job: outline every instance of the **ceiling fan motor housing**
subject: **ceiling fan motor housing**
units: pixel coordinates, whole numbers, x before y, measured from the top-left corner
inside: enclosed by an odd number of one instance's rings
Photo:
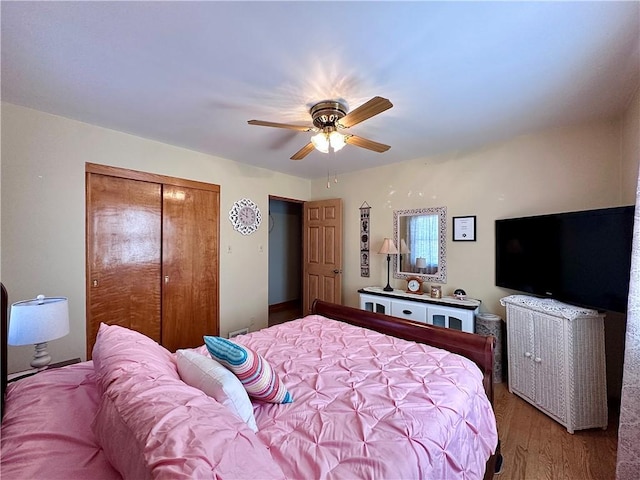
[[[347,109],[345,105],[337,101],[324,101],[316,104],[311,107],[310,111],[313,121],[314,126],[320,129],[324,129],[327,127],[336,127],[336,123],[347,114]]]

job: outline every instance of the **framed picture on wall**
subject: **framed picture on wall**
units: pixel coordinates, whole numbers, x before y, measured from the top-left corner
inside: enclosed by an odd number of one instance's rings
[[[476,216],[461,216],[459,217],[453,217],[453,241],[476,241]]]

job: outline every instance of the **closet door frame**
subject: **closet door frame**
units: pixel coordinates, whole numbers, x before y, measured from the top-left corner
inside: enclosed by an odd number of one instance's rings
[[[91,321],[90,315],[91,287],[91,261],[89,248],[90,242],[89,214],[90,200],[89,181],[90,175],[95,174],[153,183],[210,191],[217,193],[217,208],[219,213],[220,191],[219,185],[150,173],[117,167],[103,165],[85,162],[86,190],[85,229],[86,240],[85,245],[86,267],[86,285],[85,290],[87,336],[87,359],[91,359],[91,352],[95,338],[90,340],[88,328]],[[219,331],[219,268],[220,218],[219,214],[215,234],[218,244],[216,248],[217,254],[215,270],[215,276],[216,280],[214,296],[214,303],[216,327],[216,331],[210,334],[217,335]]]

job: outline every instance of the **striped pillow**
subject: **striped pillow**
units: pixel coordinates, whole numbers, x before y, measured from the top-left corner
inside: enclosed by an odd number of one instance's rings
[[[212,357],[231,370],[238,378],[245,388],[248,394],[255,399],[271,403],[291,403],[293,398],[269,363],[259,354],[246,346],[242,346],[221,337],[205,336],[204,340],[207,348]]]

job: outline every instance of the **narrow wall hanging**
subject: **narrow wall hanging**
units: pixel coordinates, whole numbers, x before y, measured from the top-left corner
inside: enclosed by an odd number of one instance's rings
[[[369,243],[370,221],[370,207],[365,200],[360,208],[360,243],[361,273],[361,277],[370,277],[369,258]]]

